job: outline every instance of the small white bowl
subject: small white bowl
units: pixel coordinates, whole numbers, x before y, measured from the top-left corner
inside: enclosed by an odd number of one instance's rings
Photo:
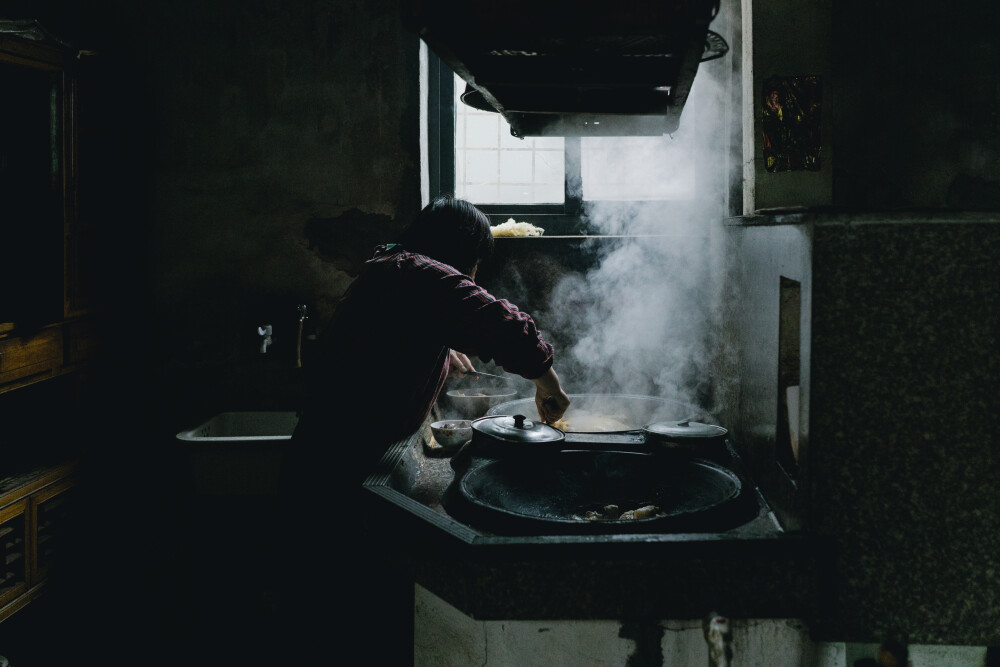
[[[461,446],[472,438],[472,428],[470,420],[463,420],[454,419],[435,422],[431,424],[431,430],[437,444],[447,449]]]

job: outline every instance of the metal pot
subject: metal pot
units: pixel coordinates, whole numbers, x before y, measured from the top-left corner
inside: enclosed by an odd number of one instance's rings
[[[643,430],[647,443],[658,446],[668,450],[687,451],[699,456],[715,456],[725,451],[728,430],[720,426],[696,422],[685,419],[677,421],[667,421],[657,422],[644,426]]]
[[[588,449],[687,453],[710,458],[724,457],[727,450],[726,439],[728,432],[724,427],[695,421],[686,416],[697,412],[691,405],[647,396],[582,394],[569,396],[573,402],[567,414],[571,421],[574,408],[599,413],[620,415],[632,429],[608,432],[564,431],[527,416],[535,414],[534,399],[521,399],[496,405],[488,411],[486,416],[473,421],[473,449],[482,456],[498,456],[508,453],[539,453],[572,449]]]
[[[571,422],[575,414],[582,412],[618,416],[629,428],[609,433],[632,433],[640,431],[646,424],[669,420],[680,420],[690,418],[699,412],[694,406],[677,401],[650,396],[626,394],[569,394],[571,404],[564,417]],[[525,398],[501,403],[490,408],[486,416],[523,414],[533,419],[538,418],[534,398]],[[577,435],[586,431],[571,431],[568,435]]]
[[[554,452],[562,450],[565,440],[565,434],[560,430],[543,422],[529,419],[522,414],[510,415],[488,416],[471,421],[473,432],[471,446],[478,456],[500,456],[505,454]]]

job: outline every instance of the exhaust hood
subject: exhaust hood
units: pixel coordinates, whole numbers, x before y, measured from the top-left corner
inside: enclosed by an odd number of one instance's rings
[[[664,135],[675,131],[700,62],[723,56],[729,49],[723,38],[707,29],[719,10],[719,0],[632,0],[622,3],[588,1],[518,0],[485,3],[466,0],[410,0],[407,18],[410,26],[443,61],[467,83],[461,100],[472,107],[502,113],[515,136],[591,136]]]

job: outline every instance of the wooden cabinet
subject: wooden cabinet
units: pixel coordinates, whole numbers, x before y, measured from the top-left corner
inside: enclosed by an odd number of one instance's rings
[[[33,336],[15,337],[0,340],[0,391],[8,390],[50,377],[60,371],[62,351],[60,328],[48,328]]]
[[[95,240],[100,225],[93,219],[81,219],[79,176],[81,128],[85,128],[87,117],[79,105],[85,93],[86,55],[52,37],[35,22],[0,20],[0,84],[5,102],[0,108],[0,279],[4,295],[0,300],[0,394],[79,369],[96,354],[96,315],[101,303],[94,275],[99,262]],[[86,142],[88,151],[98,147]]]
[[[65,543],[74,533],[74,512],[73,497],[76,486],[71,478],[60,478],[29,496],[29,533],[32,538],[29,554],[29,583],[36,584],[44,580],[52,567],[57,566],[60,559],[66,552]]]
[[[75,489],[72,463],[36,471],[0,481],[0,621],[4,620],[39,594],[46,583],[50,569],[67,550],[64,543],[67,537],[73,534],[74,509],[72,495]]]
[[[4,616],[2,611],[12,602],[23,596],[28,588],[28,546],[27,541],[28,531],[28,499],[21,499],[0,509],[0,617]]]
[[[79,180],[81,116],[80,99],[85,90],[80,74],[86,70],[87,55],[51,36],[35,21],[0,20],[0,162],[0,443],[0,603],[0,622],[36,596],[58,565],[58,556],[73,528],[74,492],[72,454],[80,437],[75,428],[87,369],[98,357],[100,301],[93,276],[100,262],[95,257],[97,220],[81,220]]]

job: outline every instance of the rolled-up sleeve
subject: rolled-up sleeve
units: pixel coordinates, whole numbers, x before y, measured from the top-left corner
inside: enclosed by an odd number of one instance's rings
[[[554,355],[553,346],[542,337],[533,318],[506,300],[496,298],[464,275],[452,275],[443,278],[438,286],[443,311],[448,313],[447,324],[447,344],[452,348],[467,354],[473,354],[486,361],[492,361],[507,371],[531,379],[541,376],[552,366]]]

